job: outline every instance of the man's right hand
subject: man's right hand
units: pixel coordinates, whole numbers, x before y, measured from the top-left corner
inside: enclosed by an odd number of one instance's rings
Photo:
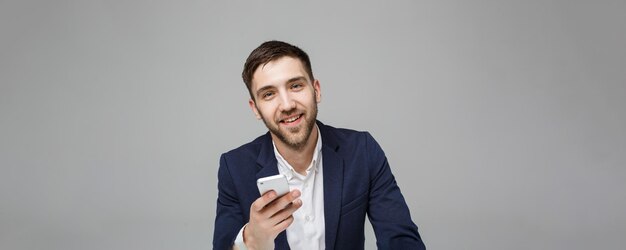
[[[302,206],[302,201],[298,198],[301,194],[299,190],[295,189],[279,198],[273,190],[266,193],[252,203],[250,211],[250,219],[248,224],[244,229],[243,235],[244,241],[248,249],[260,250],[263,249],[274,249],[274,239],[291,224],[294,219],[292,215],[296,210]]]

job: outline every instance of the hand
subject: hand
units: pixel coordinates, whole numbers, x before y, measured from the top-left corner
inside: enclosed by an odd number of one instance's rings
[[[252,203],[250,211],[250,220],[243,233],[244,242],[249,249],[274,249],[274,239],[291,224],[294,219],[292,215],[296,210],[302,206],[302,201],[298,198],[301,194],[299,190],[295,189],[279,198],[273,190],[266,193]]]

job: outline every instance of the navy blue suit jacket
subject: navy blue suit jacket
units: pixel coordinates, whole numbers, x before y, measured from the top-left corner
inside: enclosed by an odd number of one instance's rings
[[[408,207],[392,174],[384,153],[378,144],[369,133],[330,127],[318,122],[322,140],[325,229],[326,249],[364,249],[364,228],[365,216],[368,215],[376,236],[378,249],[425,249],[416,226],[411,219]],[[218,172],[218,198],[213,243],[214,249],[230,249],[239,231],[249,220],[250,206],[260,195],[256,185],[256,179],[263,177],[278,174],[277,162],[269,132],[249,143],[222,155]],[[285,230],[275,240],[275,249],[289,249]]]

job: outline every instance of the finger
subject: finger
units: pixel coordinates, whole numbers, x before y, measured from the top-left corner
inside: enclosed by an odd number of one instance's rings
[[[279,224],[284,220],[293,215],[294,212],[299,209],[302,205],[302,200],[298,199],[297,199],[292,202],[292,203],[282,210],[273,215],[270,219],[272,225],[276,225]]]
[[[299,190],[295,189],[290,192],[277,199],[266,206],[266,212],[271,216],[272,216],[278,212],[283,209],[293,201],[298,198],[301,194]]]
[[[294,222],[294,218],[293,216],[289,216],[283,220],[275,226],[274,226],[273,230],[275,230],[276,234],[278,234],[283,231]]]
[[[251,206],[251,210],[259,212],[267,205],[273,201],[277,198],[276,192],[274,190],[270,190],[254,201]]]

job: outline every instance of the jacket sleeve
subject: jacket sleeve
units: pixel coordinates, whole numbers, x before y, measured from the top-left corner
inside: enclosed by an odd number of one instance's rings
[[[380,146],[368,132],[366,135],[366,148],[367,148],[370,176],[370,197],[368,206],[368,217],[373,227],[377,242],[378,249],[426,249],[418,232],[417,226],[412,222],[409,209],[404,199],[392,173],[386,157]]]
[[[216,214],[213,241],[213,249],[231,249],[238,233],[243,226],[244,225],[242,211],[234,182],[233,182],[225,155],[222,155],[220,159],[220,165],[218,171],[218,194]]]

